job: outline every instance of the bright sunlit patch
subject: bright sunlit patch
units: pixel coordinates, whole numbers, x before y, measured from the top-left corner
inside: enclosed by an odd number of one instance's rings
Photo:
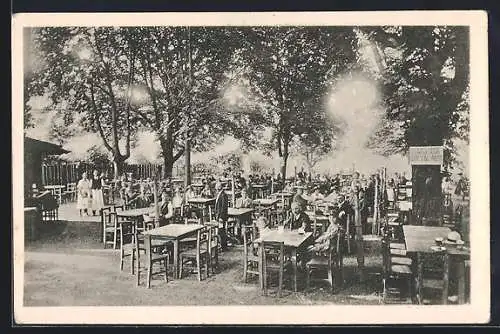
[[[135,85],[129,90],[129,94],[130,102],[133,104],[139,105],[142,104],[147,103],[148,99],[149,101],[149,96],[146,87],[145,87],[141,85]]]
[[[77,52],[78,58],[81,60],[86,61],[90,61],[92,58],[93,54],[91,49],[87,47],[81,47]]]
[[[223,96],[223,100],[226,106],[229,107],[234,107],[242,103],[245,99],[244,88],[238,85],[232,85],[230,86],[224,90]]]

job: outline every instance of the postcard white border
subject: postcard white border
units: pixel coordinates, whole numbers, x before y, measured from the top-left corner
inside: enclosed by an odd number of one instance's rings
[[[12,121],[13,190],[14,276],[14,314],[17,324],[248,324],[417,324],[421,323],[440,324],[483,323],[490,320],[490,245],[489,188],[488,88],[487,17],[486,11],[403,11],[379,12],[267,12],[231,13],[89,13],[15,14],[12,21],[13,114]],[[340,26],[395,25],[466,25],[470,27],[471,90],[470,141],[471,218],[475,220],[470,229],[471,247],[471,305],[426,306],[406,305],[355,306],[351,305],[313,306],[227,306],[199,307],[195,306],[169,307],[23,307],[24,268],[23,153],[23,27],[48,26],[143,26],[147,25],[236,26],[261,25],[325,25]]]

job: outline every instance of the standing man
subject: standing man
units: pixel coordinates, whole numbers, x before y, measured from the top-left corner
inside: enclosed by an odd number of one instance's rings
[[[223,228],[219,228],[219,232],[221,241],[221,245],[223,250],[227,249],[227,234],[226,227],[227,229],[228,210],[229,202],[228,197],[223,188],[221,183],[217,181],[215,188],[217,193],[216,197],[215,206],[215,218],[222,227]]]
[[[104,181],[97,170],[93,170],[93,176],[91,182],[91,191],[92,201],[91,199],[93,215],[99,214],[101,209],[104,207],[103,187]]]

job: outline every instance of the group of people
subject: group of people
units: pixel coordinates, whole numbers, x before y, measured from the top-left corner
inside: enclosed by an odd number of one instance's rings
[[[77,184],[77,208],[81,217],[83,214],[90,215],[96,215],[100,213],[100,209],[104,208],[104,203],[103,188],[105,185],[105,178],[103,173],[100,174],[98,170],[94,170],[91,178],[89,179],[86,172],[82,173],[82,177]]]

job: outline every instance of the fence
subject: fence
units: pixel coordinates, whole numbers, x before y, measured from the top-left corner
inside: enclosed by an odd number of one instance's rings
[[[94,169],[96,169],[103,173],[108,177],[113,177],[113,166],[110,164],[105,164],[97,165],[80,162],[51,161],[42,163],[41,176],[42,185],[44,186],[48,185],[63,184],[63,185],[72,182],[78,182],[83,172],[87,172],[90,177]],[[155,174],[155,172],[162,172],[162,166],[155,164],[125,164],[122,170],[126,173],[132,173],[133,177],[141,179],[152,178]]]

